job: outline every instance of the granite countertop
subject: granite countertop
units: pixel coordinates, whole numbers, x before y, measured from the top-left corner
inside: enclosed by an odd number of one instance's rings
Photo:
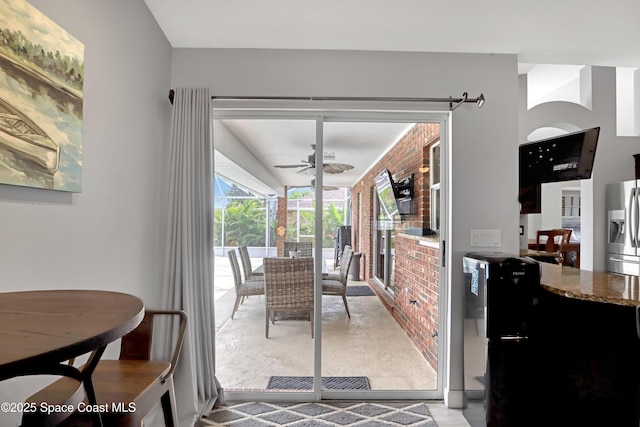
[[[547,263],[540,263],[542,269],[541,282],[543,289],[562,296],[583,300],[630,306],[640,305],[640,277],[589,271]]]

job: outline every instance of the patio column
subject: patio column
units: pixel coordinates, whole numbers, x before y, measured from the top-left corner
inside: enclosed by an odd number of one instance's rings
[[[276,234],[277,256],[281,257],[284,256],[283,253],[284,241],[286,240],[287,220],[287,197],[286,197],[288,189],[289,188],[285,187],[285,197],[278,197],[277,212],[277,221]],[[278,230],[282,230],[285,232],[282,233]]]

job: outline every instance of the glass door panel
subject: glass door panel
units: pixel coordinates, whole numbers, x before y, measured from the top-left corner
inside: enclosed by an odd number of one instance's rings
[[[419,208],[429,199],[428,173],[417,177],[418,169],[423,163],[422,148],[431,141],[414,135],[438,134],[438,125],[397,122],[345,122],[331,120],[324,123],[324,151],[332,154],[332,161],[346,163],[361,156],[373,145],[386,144],[383,157],[373,156],[357,175],[351,178],[350,199],[358,201],[359,206],[351,212],[351,240],[353,249],[357,255],[357,267],[349,266],[345,299],[338,295],[322,295],[322,330],[321,367],[323,382],[323,396],[334,398],[348,398],[349,394],[369,390],[378,396],[391,396],[400,391],[435,391],[438,387],[438,360],[437,338],[430,336],[430,346],[421,335],[438,331],[437,316],[431,315],[438,310],[437,281],[429,284],[427,260],[429,256],[437,256],[437,250],[430,253],[418,244],[417,238],[408,234],[409,230],[426,221],[428,226],[430,215]],[[388,169],[397,182],[413,175],[414,199],[406,202],[413,204],[406,215],[390,217],[383,213],[373,179],[384,169]],[[325,185],[337,184],[347,177],[346,171],[342,174],[325,174]],[[422,298],[420,292],[434,298],[431,302]],[[407,158],[406,152],[418,153],[416,158]],[[435,297],[432,290],[425,290],[430,285],[436,289]],[[336,135],[350,135],[340,139]],[[425,188],[425,194],[420,193],[420,188]],[[332,273],[339,273],[340,266]]]
[[[312,331],[313,322],[309,315],[283,306],[267,319],[265,292],[243,297],[237,286],[248,288],[264,287],[264,276],[245,274],[239,248],[246,245],[252,270],[260,269],[265,257],[290,257],[284,251],[285,243],[297,245],[314,241],[314,212],[315,198],[311,184],[315,171],[310,157],[314,151],[316,120],[226,119],[214,121],[215,170],[217,175],[224,176],[229,184],[225,197],[216,197],[215,216],[225,223],[216,229],[225,233],[217,238],[214,294],[216,315],[216,375],[225,391],[244,391],[248,390],[281,393],[303,390],[310,392],[308,378],[314,375],[315,352]],[[242,198],[246,191],[233,180],[240,180],[255,193],[262,194],[265,201],[261,204],[249,203]],[[275,196],[277,189],[258,179],[268,173],[286,185],[279,197]],[[248,145],[253,149],[243,157],[244,164],[239,164],[237,158],[232,161],[224,154],[230,149],[240,150]],[[255,159],[263,159],[263,164],[274,165],[261,171]],[[282,280],[278,285],[291,286],[290,281]],[[289,301],[285,299],[282,304],[290,307]],[[262,230],[255,229],[258,223],[262,224]],[[284,196],[290,196],[288,205]],[[228,256],[231,251],[237,256]],[[267,321],[269,326],[266,338]]]

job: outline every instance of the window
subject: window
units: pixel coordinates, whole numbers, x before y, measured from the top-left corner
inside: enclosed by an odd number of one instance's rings
[[[440,230],[440,142],[438,141],[430,147],[430,224],[430,228],[434,230]]]
[[[579,191],[569,191],[563,190],[562,199],[562,217],[580,217],[580,195]]]

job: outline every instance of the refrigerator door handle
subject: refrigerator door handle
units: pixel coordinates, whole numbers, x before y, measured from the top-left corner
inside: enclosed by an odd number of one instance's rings
[[[634,204],[633,211],[633,222],[632,222],[634,229],[633,233],[634,233],[635,244],[634,247],[638,248],[640,245],[640,240],[639,236],[640,228],[640,203],[639,201],[640,197],[640,193],[636,187],[632,193],[634,197],[633,200]]]
[[[630,241],[633,248],[637,248],[637,237],[636,233],[637,229],[637,224],[636,217],[637,219],[636,189],[632,187],[630,194],[628,204],[626,211],[627,216],[626,221],[629,226],[628,228]]]

